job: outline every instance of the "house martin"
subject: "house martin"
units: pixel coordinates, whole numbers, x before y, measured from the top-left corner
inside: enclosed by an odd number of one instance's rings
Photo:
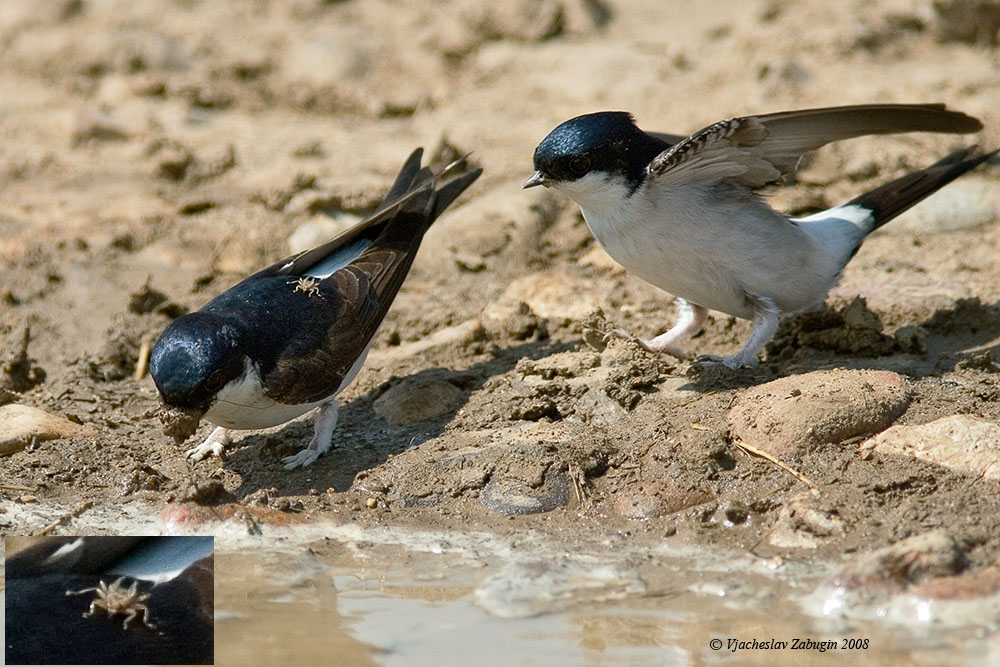
[[[819,305],[868,234],[997,152],[972,158],[974,147],[960,150],[924,169],[906,175],[836,207],[803,218],[791,218],[772,209],[756,192],[793,174],[803,154],[835,141],[866,135],[914,132],[971,133],[983,129],[979,120],[939,104],[878,104],[811,109],[732,118],[709,126],[686,138],[642,131],[628,112],[602,112],[579,116],[558,125],[534,151],[534,172],[523,187],[544,185],[563,192],[580,206],[585,220],[600,245],[627,270],[678,298],[681,313],[675,326],[653,339],[637,341],[648,351],[687,357],[678,344],[702,330],[709,308],[754,322],[749,339],[734,356],[704,357],[733,369],[759,364],[758,353],[776,331],[779,314]]]
[[[182,442],[194,433],[200,418],[218,426],[203,443],[186,452],[196,461],[210,454],[220,455],[231,440],[230,429],[258,429],[276,426],[317,408],[314,436],[303,450],[282,460],[286,469],[309,465],[329,449],[337,418],[336,396],[359,374],[377,330],[407,274],[426,231],[435,220],[482,172],[478,169],[455,175],[466,166],[463,158],[436,174],[421,165],[422,148],[412,152],[382,203],[371,216],[327,243],[279,262],[247,278],[194,312],[175,320],[158,339],[150,356],[150,371],[165,408],[161,413],[165,433]]]

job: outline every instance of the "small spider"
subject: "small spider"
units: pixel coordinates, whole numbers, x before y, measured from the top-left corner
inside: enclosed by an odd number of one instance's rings
[[[317,296],[321,298],[324,298],[320,290],[319,282],[314,278],[310,276],[302,276],[293,281],[289,281],[287,284],[296,286],[294,292],[305,292],[307,296]]]
[[[87,588],[79,591],[66,591],[66,595],[75,595],[93,591],[97,593],[97,597],[91,602],[88,612],[81,615],[85,618],[92,616],[98,607],[104,609],[109,617],[121,614],[126,615],[122,628],[127,629],[129,622],[137,616],[139,612],[143,612],[142,622],[149,628],[156,628],[149,621],[149,609],[147,605],[150,594],[144,594],[137,591],[138,582],[134,580],[130,588],[125,588],[121,583],[125,577],[120,577],[110,585],[101,580],[98,587]]]

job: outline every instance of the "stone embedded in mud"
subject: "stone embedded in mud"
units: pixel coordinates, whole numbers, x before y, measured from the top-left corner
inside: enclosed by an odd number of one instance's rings
[[[905,378],[893,372],[864,370],[829,370],[782,378],[742,391],[729,414],[729,422],[733,435],[753,446],[774,455],[783,456],[883,430],[893,423],[906,409],[913,394]]]
[[[917,597],[939,600],[966,600],[991,596],[1000,591],[1000,566],[994,565],[990,567],[964,572],[954,576],[945,576],[919,583],[913,587],[910,592]]]
[[[653,481],[630,487],[618,494],[614,506],[617,513],[629,519],[644,520],[665,516],[712,500],[713,496],[709,492],[695,488],[680,488],[667,481]]]
[[[585,349],[584,351],[573,351],[559,352],[540,359],[532,359],[524,358],[518,361],[515,369],[523,375],[536,375],[546,380],[550,380],[557,377],[575,378],[584,375],[601,364],[601,355]]]
[[[480,320],[484,331],[490,339],[511,339],[519,341],[544,339],[548,337],[548,322],[543,318],[538,317],[526,302],[518,302],[509,308],[487,307],[487,311]]]
[[[0,456],[12,454],[24,449],[34,441],[43,441],[83,435],[95,435],[94,429],[71,421],[36,408],[20,404],[11,404],[0,407]]]
[[[988,480],[1000,480],[1000,425],[967,415],[952,415],[921,425],[895,425],[861,445],[862,450],[873,450],[881,454],[910,456],[946,467],[959,473],[971,475]]]
[[[566,505],[570,499],[570,481],[566,471],[550,469],[544,475],[542,485],[532,486],[518,478],[510,476],[494,477],[481,490],[479,500],[485,506],[505,516],[518,516],[547,512]]]
[[[873,596],[896,589],[902,589],[912,584],[942,577],[956,575],[968,566],[968,560],[956,541],[942,529],[907,538],[887,547],[859,555],[834,578],[834,584],[865,596]]]
[[[451,499],[463,497],[478,500],[480,504],[507,515],[544,511],[566,504],[572,495],[572,479],[581,480],[601,474],[607,468],[609,458],[615,450],[602,430],[581,424],[561,422],[526,422],[509,428],[488,427],[481,430],[449,431],[420,445],[407,448],[384,463],[357,475],[352,489],[367,494],[376,489],[391,489],[392,496],[406,506],[432,506]]]
[[[827,507],[814,507],[821,499],[809,492],[793,498],[782,507],[778,517],[768,534],[767,540],[771,545],[781,548],[816,549],[821,542],[844,535],[844,523],[835,510]]]
[[[464,392],[445,379],[413,376],[397,381],[374,402],[374,411],[391,424],[398,426],[431,420],[458,409],[464,402]]]

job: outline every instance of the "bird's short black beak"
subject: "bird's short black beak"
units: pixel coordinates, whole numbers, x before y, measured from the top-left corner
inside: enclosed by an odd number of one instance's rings
[[[547,186],[553,181],[547,177],[540,171],[536,171],[527,179],[523,185],[523,189],[525,189],[541,185]]]

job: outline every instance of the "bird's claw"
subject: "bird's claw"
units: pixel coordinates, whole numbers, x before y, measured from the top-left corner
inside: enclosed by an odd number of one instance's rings
[[[215,456],[222,457],[224,450],[224,446],[221,442],[207,440],[197,446],[187,450],[185,454],[195,462],[199,461],[209,456]]]
[[[222,427],[217,427],[201,444],[186,451],[185,455],[189,457],[196,462],[201,460],[208,456],[217,456],[222,458],[224,453],[225,447],[232,442],[230,434],[228,430]]]
[[[283,467],[287,470],[292,470],[297,467],[305,467],[310,465],[316,461],[320,454],[317,449],[310,446],[293,455],[282,458]]]
[[[692,363],[697,364],[720,364],[729,369],[735,371],[747,367],[757,367],[760,363],[759,358],[755,356],[747,359],[741,359],[738,354],[734,356],[714,355],[701,355],[694,359]]]

